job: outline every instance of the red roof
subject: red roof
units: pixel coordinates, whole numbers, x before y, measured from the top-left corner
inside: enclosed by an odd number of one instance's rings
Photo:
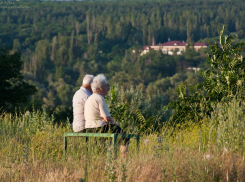
[[[145,50],[149,50],[152,49],[150,46],[146,46],[142,48]]]
[[[182,42],[182,41],[169,41],[162,44],[159,44],[159,46],[184,46],[187,44]]]

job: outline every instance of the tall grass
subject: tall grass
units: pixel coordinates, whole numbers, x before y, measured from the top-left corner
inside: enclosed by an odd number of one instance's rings
[[[88,147],[84,139],[76,138],[68,139],[68,144],[67,159],[63,160],[62,156],[63,152],[63,134],[66,132],[72,132],[70,124],[65,122],[62,126],[53,125],[53,118],[48,116],[44,111],[38,111],[28,112],[18,116],[5,113],[0,114],[0,181],[112,181],[202,181],[245,181],[244,142],[245,132],[244,127],[244,112],[243,114],[244,102],[235,98],[232,102],[215,106],[214,111],[210,117],[206,117],[202,122],[198,124],[189,120],[186,125],[179,125],[173,129],[169,126],[163,127],[161,133],[142,134],[140,152],[136,151],[136,143],[133,139],[130,144],[128,153],[126,158],[114,158],[111,146],[104,145],[104,141],[91,139]],[[151,141],[144,144],[144,139]]]
[[[217,133],[217,142],[218,146],[223,147],[229,148],[235,151],[241,151],[243,154],[245,150],[245,121],[244,114],[245,102],[240,100],[234,99],[231,102],[222,104],[218,104],[215,110],[217,117],[218,124]]]

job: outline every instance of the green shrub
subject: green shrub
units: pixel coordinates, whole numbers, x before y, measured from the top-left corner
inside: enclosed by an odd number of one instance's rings
[[[120,86],[116,85],[112,87],[112,88],[106,99],[108,106],[109,106],[111,115],[120,123],[123,129],[129,132],[143,132],[155,130],[159,129],[162,123],[167,121],[170,114],[168,110],[161,109],[166,105],[166,100],[164,95],[157,94],[152,98],[146,98],[141,90],[140,91],[132,87],[128,88],[124,90],[123,87],[118,87]]]
[[[231,100],[234,97],[241,97],[244,90],[245,62],[241,54],[242,48],[245,44],[245,42],[233,45],[232,46],[232,42],[236,37],[233,35],[228,35],[230,36],[223,35],[225,26],[220,33],[220,44],[209,45],[212,54],[207,53],[207,62],[210,67],[208,70],[201,72],[201,76],[204,78],[204,82],[195,87],[191,87],[191,91],[190,95],[186,95],[186,83],[181,84],[178,88],[177,91],[179,97],[179,101],[174,101],[169,103],[169,107],[175,110],[175,112],[171,119],[171,123],[179,123],[190,120],[199,121],[205,117],[210,115],[215,105],[220,102],[224,103]]]

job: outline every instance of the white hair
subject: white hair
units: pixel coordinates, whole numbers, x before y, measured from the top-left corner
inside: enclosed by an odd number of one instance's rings
[[[85,84],[89,84],[89,85],[93,82],[94,76],[92,75],[86,74],[83,79],[83,86]]]
[[[98,91],[96,90],[97,88],[102,89],[102,87],[104,84],[108,84],[107,78],[103,75],[105,74],[100,74],[96,76],[95,76],[92,83],[91,82],[91,87],[93,92],[94,92]]]

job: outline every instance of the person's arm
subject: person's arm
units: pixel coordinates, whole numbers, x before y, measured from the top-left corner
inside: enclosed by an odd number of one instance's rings
[[[120,123],[116,122],[111,116],[107,116],[103,117],[103,118],[105,122],[109,122],[110,124],[114,124],[120,126]]]
[[[99,107],[101,116],[105,122],[109,122],[107,123],[114,124],[120,126],[120,124],[113,119],[110,114],[109,109],[103,97],[100,104],[99,102]]]

